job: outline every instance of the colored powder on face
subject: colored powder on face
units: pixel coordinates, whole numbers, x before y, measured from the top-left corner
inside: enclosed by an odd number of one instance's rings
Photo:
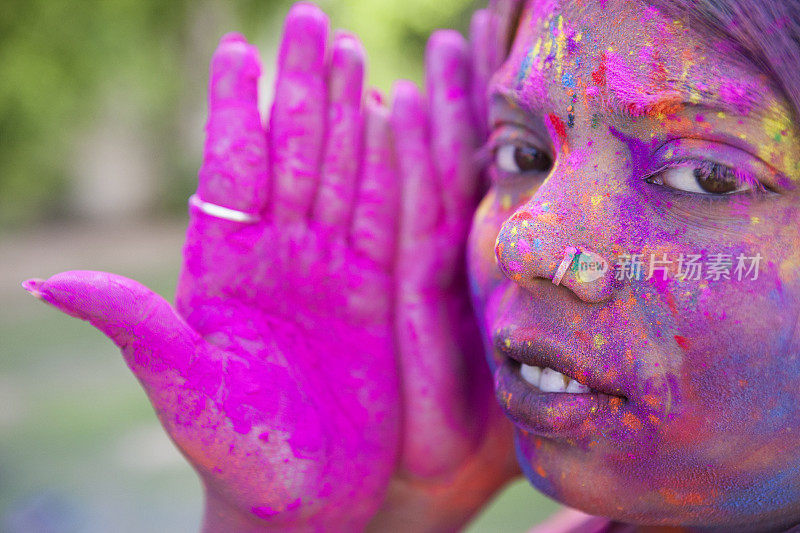
[[[757,105],[760,99],[758,95],[759,90],[739,80],[724,80],[720,85],[718,90],[720,98],[725,102],[731,105],[742,115],[747,116],[755,105]]]
[[[535,47],[524,58],[517,74],[516,83],[517,87],[521,87],[524,80],[529,78],[530,76],[534,58],[537,56],[540,43],[540,41],[538,41]]]
[[[689,340],[685,337],[678,335],[674,335],[674,338],[677,344],[684,350],[688,350],[689,348]]]
[[[564,21],[563,17],[560,14],[557,19],[556,48],[556,57],[557,71],[560,77],[562,73],[564,52],[566,41],[563,25]]]
[[[623,57],[614,53],[608,53],[606,64],[606,82],[609,90],[615,98],[625,106],[625,110],[634,117],[649,115],[662,115],[676,112],[680,109],[682,98],[680,93],[658,79],[653,77],[646,83],[636,83],[637,75],[633,68],[628,65]]]
[[[771,139],[777,142],[782,142],[791,127],[791,123],[788,117],[785,116],[780,107],[773,103],[770,107],[768,113],[766,113],[762,121],[762,125],[767,136]]]
[[[556,114],[551,113],[548,114],[548,118],[554,130],[558,137],[559,142],[562,146],[566,146],[567,139],[566,128],[564,123]]]
[[[606,64],[607,58],[605,52],[602,52],[600,59],[600,64],[596,70],[591,73],[592,81],[598,86],[604,86],[606,83]]]
[[[580,39],[580,35],[577,36],[577,38],[572,35],[570,35],[567,40],[567,51],[568,55],[572,55],[576,53],[578,49],[578,44],[577,44]],[[576,65],[579,66],[580,62],[579,57],[576,61]]]
[[[606,341],[602,334],[598,334],[600,333],[594,335],[593,342],[594,344],[596,349],[599,349],[606,344]]]

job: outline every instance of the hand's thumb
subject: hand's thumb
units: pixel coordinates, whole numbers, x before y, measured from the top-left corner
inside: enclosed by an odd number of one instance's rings
[[[201,339],[163,298],[139,283],[124,277],[104,272],[88,271],[68,271],[56,275],[46,280],[33,279],[23,282],[23,287],[36,297],[75,317],[88,321],[106,335],[119,346],[132,370],[141,378],[146,378],[148,374],[170,369],[180,372],[188,367]]]

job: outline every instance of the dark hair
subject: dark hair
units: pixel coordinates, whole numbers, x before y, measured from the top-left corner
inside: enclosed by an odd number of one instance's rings
[[[800,0],[643,0],[673,18],[681,18],[701,33],[726,38],[741,55],[774,81],[778,88],[786,97],[796,118],[800,118]],[[499,18],[500,37],[499,46],[504,46],[503,57],[508,53],[516,31],[525,0],[490,0],[490,6]]]

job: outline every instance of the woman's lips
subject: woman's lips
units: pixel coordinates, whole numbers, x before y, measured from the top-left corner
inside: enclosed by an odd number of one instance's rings
[[[526,336],[530,340],[518,339],[515,331],[506,330],[494,338],[496,367],[494,376],[497,396],[508,417],[523,430],[545,436],[576,437],[580,434],[592,433],[612,422],[628,404],[628,396],[617,383],[610,382],[600,361],[594,361],[590,354],[581,354],[576,350],[565,350],[555,342],[541,336]]]
[[[493,339],[496,363],[501,364],[504,359],[510,359],[522,365],[544,369],[548,368],[568,378],[588,387],[591,391],[628,399],[631,395],[619,381],[623,374],[618,367],[614,379],[610,379],[611,373],[607,371],[608,363],[601,360],[596,352],[592,353],[577,346],[566,346],[556,341],[540,335],[526,335],[525,339],[519,337],[519,331],[502,331]],[[539,388],[539,383],[533,383]]]
[[[605,426],[608,419],[619,417],[619,408],[624,406],[625,402],[624,398],[592,390],[585,392],[546,392],[524,379],[520,373],[521,365],[512,359],[504,358],[504,362],[496,367],[494,377],[497,398],[506,414],[517,426],[529,432],[545,436],[577,437],[589,430]]]

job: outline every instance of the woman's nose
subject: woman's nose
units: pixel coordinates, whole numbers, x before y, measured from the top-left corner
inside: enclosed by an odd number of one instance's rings
[[[609,252],[596,244],[591,243],[588,230],[577,232],[578,225],[551,209],[547,202],[531,202],[521,208],[503,224],[496,241],[495,252],[500,269],[506,277],[526,289],[532,289],[534,284],[551,283],[563,286],[570,290],[580,299],[590,303],[600,303],[610,298],[614,288],[614,273],[608,257]]]

